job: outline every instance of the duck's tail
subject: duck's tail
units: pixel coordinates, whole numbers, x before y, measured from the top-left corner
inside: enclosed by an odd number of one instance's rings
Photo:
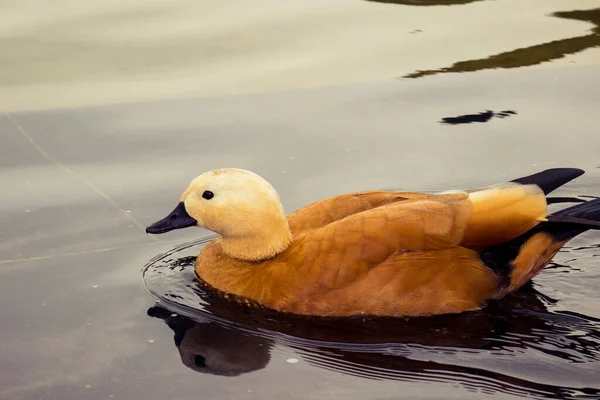
[[[582,202],[582,199],[571,199],[581,203],[554,213],[548,216],[546,221],[542,222],[526,233],[506,243],[491,247],[485,250],[482,255],[484,262],[494,270],[501,280],[502,289],[498,296],[517,290],[540,272],[569,240],[590,229],[600,229],[600,199]],[[519,179],[514,181],[523,184],[537,184],[547,194],[583,173],[581,170],[563,168],[545,171],[531,176]]]
[[[584,170],[573,168],[553,168],[528,176],[516,179],[511,181],[525,185],[530,184],[534,184],[540,187],[546,195],[558,188],[564,185],[570,181],[584,174]]]

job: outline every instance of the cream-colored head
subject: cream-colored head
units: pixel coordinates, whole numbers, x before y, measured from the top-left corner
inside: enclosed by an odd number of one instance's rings
[[[291,242],[292,238],[284,210],[276,190],[264,179],[258,175],[249,171],[240,169],[219,169],[204,173],[193,180],[180,198],[188,214],[197,221],[197,225],[221,234],[223,250],[233,257],[248,260],[262,260],[272,257],[286,249]]]

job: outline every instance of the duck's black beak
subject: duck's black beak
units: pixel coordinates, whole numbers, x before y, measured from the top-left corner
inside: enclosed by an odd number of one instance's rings
[[[166,217],[154,223],[146,228],[146,233],[157,234],[161,234],[174,230],[197,225],[197,221],[188,214],[186,210],[183,202],[180,202],[174,210]]]

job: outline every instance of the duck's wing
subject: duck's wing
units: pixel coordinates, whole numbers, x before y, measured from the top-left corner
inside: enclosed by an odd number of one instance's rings
[[[457,246],[463,237],[472,206],[465,192],[396,202],[347,216],[313,231],[298,240],[284,253],[280,256],[280,260],[296,267],[300,272],[329,287],[339,287],[351,283],[388,259],[392,255],[403,250],[429,250],[451,248]]]
[[[350,277],[340,272],[336,279],[331,279],[329,275],[322,275],[320,290],[316,292],[318,301],[310,302],[299,301],[295,303],[300,313],[324,315],[357,315],[363,313],[378,315],[421,316],[454,313],[477,309],[483,306],[487,300],[495,297],[498,292],[499,282],[494,272],[485,266],[476,252],[459,246],[448,249],[405,252],[395,253],[383,262],[374,267],[366,274],[356,275],[344,282],[342,278]]]
[[[294,243],[289,253],[291,264],[303,266],[312,264],[311,274],[319,273],[321,279],[332,287],[348,284],[384,262],[392,255],[399,252],[450,249],[458,246],[469,247],[483,247],[513,239],[539,223],[546,215],[546,204],[544,193],[535,186],[512,184],[490,187],[477,190],[418,197],[394,202],[349,215],[309,232]]]
[[[473,210],[464,239],[461,245],[472,247],[484,247],[500,244],[513,239],[530,230],[546,218],[548,201],[557,199],[546,199],[546,195],[583,174],[584,170],[573,168],[552,168],[524,177],[516,179],[507,184],[491,186],[483,189],[470,191],[470,199],[473,203]]]
[[[373,209],[382,206],[410,199],[431,196],[426,194],[409,192],[368,191],[340,195],[321,200],[304,207],[294,212],[288,216],[288,220],[290,228],[294,235],[299,236],[351,215]]]
[[[513,239],[528,231],[546,218],[547,214],[547,203],[544,191],[538,185],[528,184],[508,183],[469,191],[469,200],[472,204],[472,211],[468,221],[464,237],[460,244],[469,247],[485,247],[502,243]]]
[[[319,240],[333,240],[332,245],[341,247],[356,244],[364,240],[366,244],[384,244],[393,251],[404,250],[430,250],[454,247],[459,244],[463,237],[472,208],[472,203],[469,199],[469,194],[465,192],[455,193],[407,199],[346,216],[316,230],[306,237],[306,241]]]

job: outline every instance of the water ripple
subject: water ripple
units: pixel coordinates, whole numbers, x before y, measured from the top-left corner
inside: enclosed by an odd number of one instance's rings
[[[272,352],[293,352],[312,366],[368,379],[450,384],[481,393],[500,393],[538,398],[600,398],[600,382],[598,370],[600,363],[600,320],[568,310],[553,311],[549,310],[557,301],[535,290],[531,284],[513,295],[492,304],[483,311],[436,317],[407,319],[362,317],[344,318],[315,318],[281,314],[262,308],[242,306],[226,300],[203,288],[194,277],[194,260],[202,246],[216,237],[212,236],[181,245],[152,259],[143,269],[143,277],[147,290],[159,302],[148,310],[149,315],[164,320],[175,334],[175,343],[184,364],[195,371],[225,376],[235,376],[264,368],[269,363]],[[568,249],[567,257],[575,252],[599,250],[597,244]],[[556,271],[573,267],[558,263],[553,266]]]

